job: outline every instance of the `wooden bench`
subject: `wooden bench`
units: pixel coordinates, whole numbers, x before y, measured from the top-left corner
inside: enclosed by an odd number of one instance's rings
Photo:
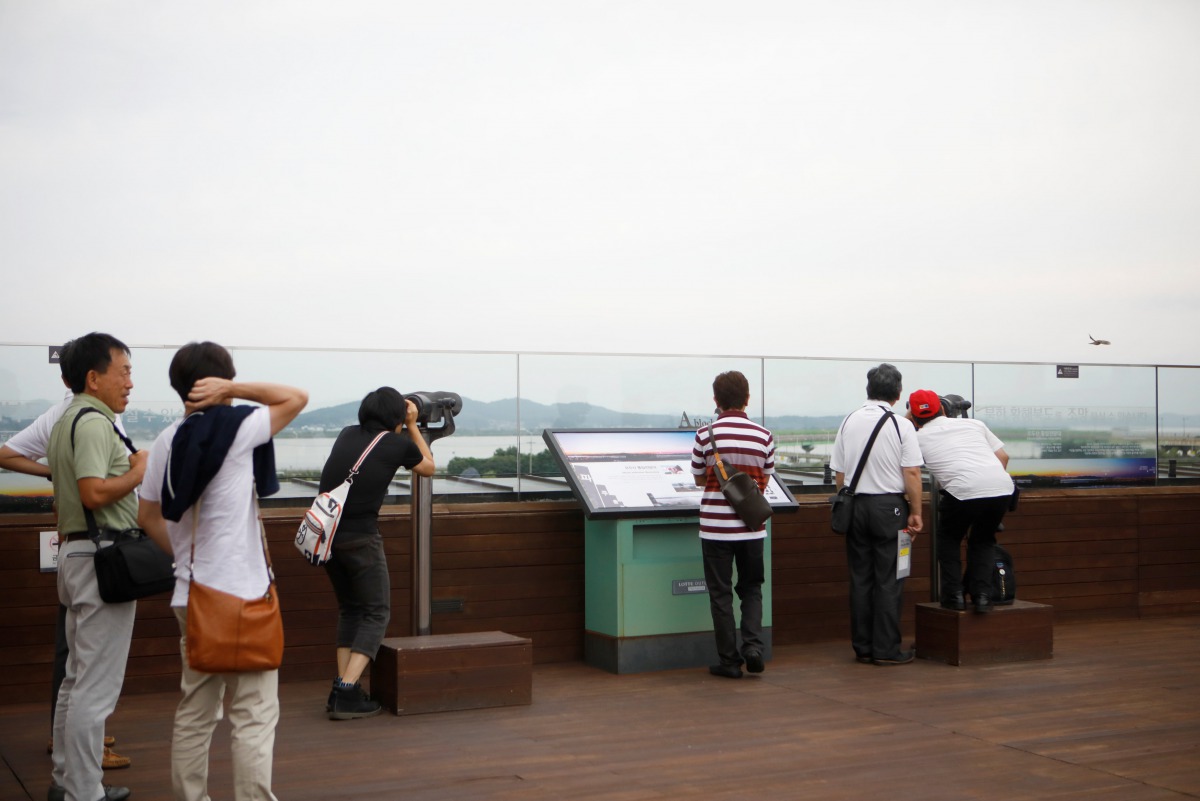
[[[515,705],[526,705],[532,703],[532,640],[497,631],[487,632],[392,638],[384,639],[371,671],[371,694],[383,707],[401,715]]]
[[[1053,648],[1053,606],[1016,600],[1010,606],[996,606],[989,614],[976,614],[970,607],[964,612],[945,609],[936,603],[921,603],[916,606],[916,652],[919,657],[944,661],[953,665],[966,665],[1011,662],[1052,658]]]

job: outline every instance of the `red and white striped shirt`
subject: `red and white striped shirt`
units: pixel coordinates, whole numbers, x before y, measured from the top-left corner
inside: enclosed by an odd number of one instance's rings
[[[762,491],[768,483],[768,476],[774,473],[775,443],[771,432],[750,420],[743,411],[724,411],[714,422],[712,428],[723,463],[728,467],[732,466],[754,478]],[[766,538],[766,527],[752,532],[740,519],[722,494],[715,470],[715,460],[707,426],[697,431],[691,461],[691,471],[695,476],[707,475],[700,511],[700,538],[732,541]]]

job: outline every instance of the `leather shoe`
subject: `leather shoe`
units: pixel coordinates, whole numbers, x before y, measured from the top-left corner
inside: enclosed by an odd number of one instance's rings
[[[974,596],[974,612],[980,614],[986,614],[992,612],[993,605],[989,596],[985,593],[981,593]]]
[[[743,675],[742,669],[735,665],[728,665],[718,664],[709,666],[709,673],[716,676],[734,679],[740,679]]]
[[[964,596],[962,592],[944,595],[939,603],[942,608],[957,611],[965,611],[965,603]]]
[[[862,664],[870,664],[874,661],[870,655],[866,655],[856,654],[855,659],[857,663]]]
[[[764,670],[764,661],[761,652],[752,649],[745,654],[745,662],[747,671],[751,673],[762,673]]]
[[[905,651],[900,651],[897,656],[888,658],[876,658],[871,661],[875,666],[893,666],[906,664],[913,661],[915,654],[914,650],[910,649]]]
[[[108,747],[103,748],[102,763],[102,769],[107,770],[120,769],[129,767],[131,763],[131,758],[118,754]]]

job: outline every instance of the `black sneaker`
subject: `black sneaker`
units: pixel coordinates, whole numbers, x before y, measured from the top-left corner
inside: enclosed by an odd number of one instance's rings
[[[346,720],[370,717],[380,714],[382,710],[380,703],[370,698],[358,683],[348,688],[338,687],[333,690],[333,698],[329,714],[330,720]]]
[[[943,608],[955,611],[965,611],[966,608],[963,593],[960,592],[956,593],[944,593],[939,604]]]
[[[736,679],[740,679],[743,675],[742,669],[735,665],[729,665],[717,664],[709,667],[710,674],[721,677]]]
[[[872,660],[873,664],[877,666],[896,666],[911,663],[914,659],[915,651],[911,649],[910,650],[902,651],[894,657],[886,658],[876,658]]]
[[[992,612],[993,606],[989,595],[985,593],[981,593],[974,596],[974,611],[978,614],[986,614]]]
[[[751,673],[762,673],[764,669],[764,662],[762,653],[756,650],[750,650],[745,655],[745,662],[747,671]]]

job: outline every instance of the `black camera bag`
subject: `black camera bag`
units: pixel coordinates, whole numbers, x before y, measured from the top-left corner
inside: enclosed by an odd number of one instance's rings
[[[140,529],[134,528],[121,531],[102,531],[98,526],[93,512],[84,505],[83,509],[90,537],[97,547],[94,558],[99,594],[105,603],[122,603],[160,593],[172,591],[175,585],[174,564],[171,556],[165,552]],[[80,418],[89,412],[102,413],[97,409],[90,407],[81,409],[72,421],[70,445],[74,448],[75,429]],[[131,441],[118,430],[114,423],[113,430],[131,452],[137,451]],[[101,544],[106,541],[112,544],[105,546]]]
[[[868,457],[879,432],[888,419],[892,418],[899,437],[898,425],[895,421],[893,413],[885,409],[883,414],[873,430],[860,458],[850,482],[848,486],[844,486],[835,494],[830,496],[828,500],[831,505],[831,528],[835,533],[843,535],[848,533],[852,524],[855,495],[855,491],[864,469]]]

